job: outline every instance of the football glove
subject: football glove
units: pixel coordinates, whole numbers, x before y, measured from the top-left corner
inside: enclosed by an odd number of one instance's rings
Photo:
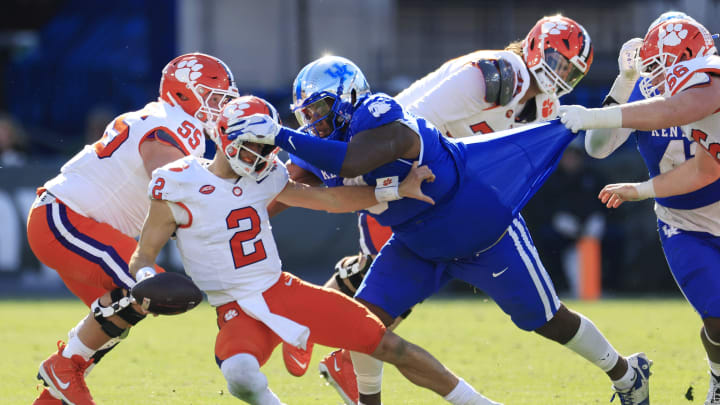
[[[253,114],[253,115],[228,119],[228,139],[232,141],[236,140],[266,144],[274,145],[276,136],[280,132],[281,126],[273,120],[270,116],[263,114]]]
[[[623,44],[619,53],[618,60],[619,73],[626,79],[631,80],[635,82],[639,76],[636,66],[636,60],[639,48],[643,45],[643,40],[640,38],[632,38]]]
[[[579,105],[567,105],[559,107],[559,113],[560,121],[569,129],[574,133],[584,129],[609,128],[618,128],[622,127],[622,111],[619,105],[609,107],[588,109]]]

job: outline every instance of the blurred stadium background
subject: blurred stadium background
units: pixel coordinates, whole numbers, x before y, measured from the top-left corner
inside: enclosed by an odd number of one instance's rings
[[[720,11],[720,0],[655,1],[651,0],[553,1],[512,0],[496,1],[474,0],[237,0],[127,0],[120,2],[81,0],[4,0],[0,17],[0,169],[0,297],[46,294],[68,294],[54,272],[41,266],[26,246],[24,223],[37,186],[56,174],[60,166],[86,143],[96,141],[112,116],[139,108],[156,97],[162,67],[177,54],[196,50],[217,56],[230,65],[241,93],[253,93],[275,103],[289,125],[296,125],[289,111],[292,80],[303,65],[327,52],[347,56],[362,68],[375,90],[394,94],[448,59],[478,49],[498,49],[515,40],[522,39],[538,18],[559,12],[583,24],[593,39],[595,58],[589,74],[562,102],[598,106],[617,73],[617,49],[629,38],[643,36],[650,21],[669,8],[686,12],[715,32]],[[626,204],[614,211],[607,210],[594,198],[604,182],[647,179],[647,172],[631,141],[611,158],[596,162],[579,153],[578,172],[553,175],[547,188],[559,192],[543,192],[532,201],[525,213],[542,257],[561,291],[569,289],[562,267],[568,241],[559,240],[552,221],[556,213],[567,211],[581,221],[595,212],[604,217],[603,260],[603,295],[652,294],[680,296],[664,261],[657,234],[652,202]],[[338,257],[357,251],[357,231],[354,214],[333,215],[292,208],[272,220],[285,268],[313,282],[324,282]],[[182,270],[178,259],[169,246],[161,263],[171,270]],[[448,293],[465,291],[462,285],[452,285]]]

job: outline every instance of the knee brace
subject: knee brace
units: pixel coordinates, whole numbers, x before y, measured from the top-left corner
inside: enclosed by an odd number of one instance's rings
[[[227,382],[229,392],[234,396],[245,401],[251,401],[266,390],[268,386],[268,382],[266,377],[260,370],[259,362],[251,354],[242,353],[234,355],[223,361],[220,368]]]
[[[125,290],[121,288],[117,288],[111,291],[111,303],[107,307],[100,304],[100,298],[96,299],[91,305],[91,310],[95,319],[100,325],[103,331],[111,338],[117,338],[123,335],[126,329],[122,328],[106,318],[116,315],[127,322],[131,325],[135,325],[141,320],[145,318],[145,315],[139,313],[132,308],[132,302],[130,297],[125,294]]]
[[[352,298],[361,284],[373,260],[372,256],[368,255],[359,254],[357,255],[344,257],[337,262],[335,266],[335,273],[334,278],[341,291]]]

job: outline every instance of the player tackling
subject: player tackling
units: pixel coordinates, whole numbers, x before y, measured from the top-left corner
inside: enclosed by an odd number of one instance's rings
[[[155,170],[149,188],[151,203],[138,246],[130,262],[130,272],[140,279],[153,276],[154,261],[162,247],[175,233],[185,269],[199,287],[207,293],[210,304],[216,307],[219,330],[215,347],[216,359],[233,395],[251,404],[265,405],[282,403],[268,386],[267,377],[259,370],[282,340],[303,348],[309,340],[323,345],[348,348],[396,365],[403,375],[415,384],[432,390],[453,404],[494,404],[452,373],[424,350],[404,340],[385,328],[380,320],[361,304],[338,292],[309,284],[283,271],[270,227],[267,206],[275,197],[284,204],[334,212],[350,212],[406,197],[434,204],[420,189],[422,181],[435,179],[429,168],[414,166],[409,176],[401,183],[375,187],[310,187],[289,181],[287,171],[276,157],[277,147],[227,139],[227,121],[256,113],[264,114],[277,122],[277,111],[263,99],[245,95],[224,107],[213,138],[219,148],[212,162],[190,156]]]

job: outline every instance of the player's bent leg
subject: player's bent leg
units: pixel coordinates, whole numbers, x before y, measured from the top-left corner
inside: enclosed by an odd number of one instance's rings
[[[394,365],[406,378],[415,384],[432,390],[441,396],[450,403],[458,404],[500,405],[479,393],[462,379],[455,375],[430,354],[418,346],[406,341],[389,330],[371,356]]]
[[[269,389],[267,377],[260,370],[260,365],[255,357],[246,353],[241,353],[232,356],[222,362],[221,370],[227,382],[227,386],[230,393],[234,396],[253,405],[282,405],[277,396]]]

